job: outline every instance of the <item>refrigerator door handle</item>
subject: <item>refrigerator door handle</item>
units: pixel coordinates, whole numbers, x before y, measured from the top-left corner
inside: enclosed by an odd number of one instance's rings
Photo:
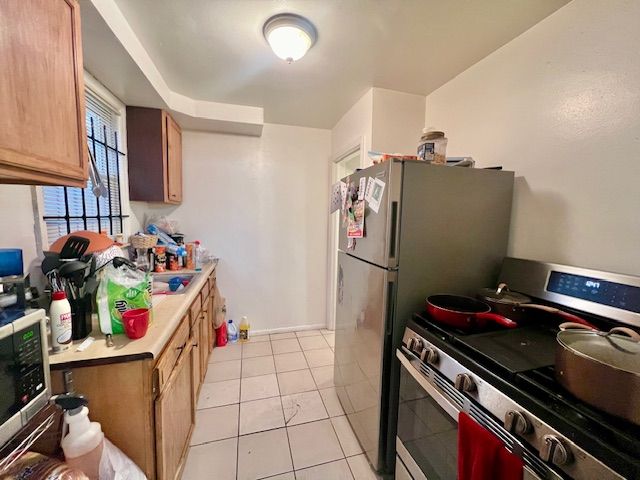
[[[393,328],[394,318],[395,308],[394,310],[395,300],[395,293],[396,284],[395,279],[387,281],[387,284],[386,313],[385,320],[386,318],[385,333],[387,336],[391,336]]]
[[[399,202],[395,201],[391,201],[391,223],[389,247],[389,259],[395,259],[396,255],[397,234],[398,230],[398,210]]]

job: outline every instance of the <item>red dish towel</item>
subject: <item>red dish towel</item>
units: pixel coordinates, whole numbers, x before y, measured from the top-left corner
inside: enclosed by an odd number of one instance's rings
[[[458,480],[523,480],[523,463],[521,459],[507,451],[500,440],[465,413],[460,411],[458,421]]]

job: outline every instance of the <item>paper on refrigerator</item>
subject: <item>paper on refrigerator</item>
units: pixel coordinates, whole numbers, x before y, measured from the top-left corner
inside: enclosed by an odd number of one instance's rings
[[[357,200],[349,211],[348,213],[347,238],[351,239],[364,237],[365,219],[365,200]]]
[[[329,213],[332,213],[340,209],[343,203],[341,189],[341,184],[344,182],[338,181],[332,185],[330,196],[330,206]]]
[[[372,183],[367,202],[372,210],[376,213],[378,213],[384,194],[386,183],[378,178],[375,178]]]

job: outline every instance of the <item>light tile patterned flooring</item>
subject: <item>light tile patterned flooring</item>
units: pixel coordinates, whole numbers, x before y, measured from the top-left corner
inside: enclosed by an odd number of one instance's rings
[[[296,332],[257,336],[252,337],[249,342],[214,349],[198,402],[195,427],[183,476],[183,480],[297,480],[376,480],[342,409],[333,386],[333,357],[334,333],[328,330],[309,330]]]

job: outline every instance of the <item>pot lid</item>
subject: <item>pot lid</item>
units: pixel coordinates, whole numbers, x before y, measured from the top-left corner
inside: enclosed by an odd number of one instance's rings
[[[640,374],[640,342],[624,335],[612,334],[607,334],[600,332],[576,330],[566,330],[558,333],[557,339],[561,345],[585,357],[620,370],[635,374]]]
[[[491,288],[483,288],[479,293],[479,295],[488,300],[499,303],[510,304],[516,304],[529,303],[531,302],[531,298],[523,294],[515,292],[510,291],[506,288],[499,291],[495,289]]]

